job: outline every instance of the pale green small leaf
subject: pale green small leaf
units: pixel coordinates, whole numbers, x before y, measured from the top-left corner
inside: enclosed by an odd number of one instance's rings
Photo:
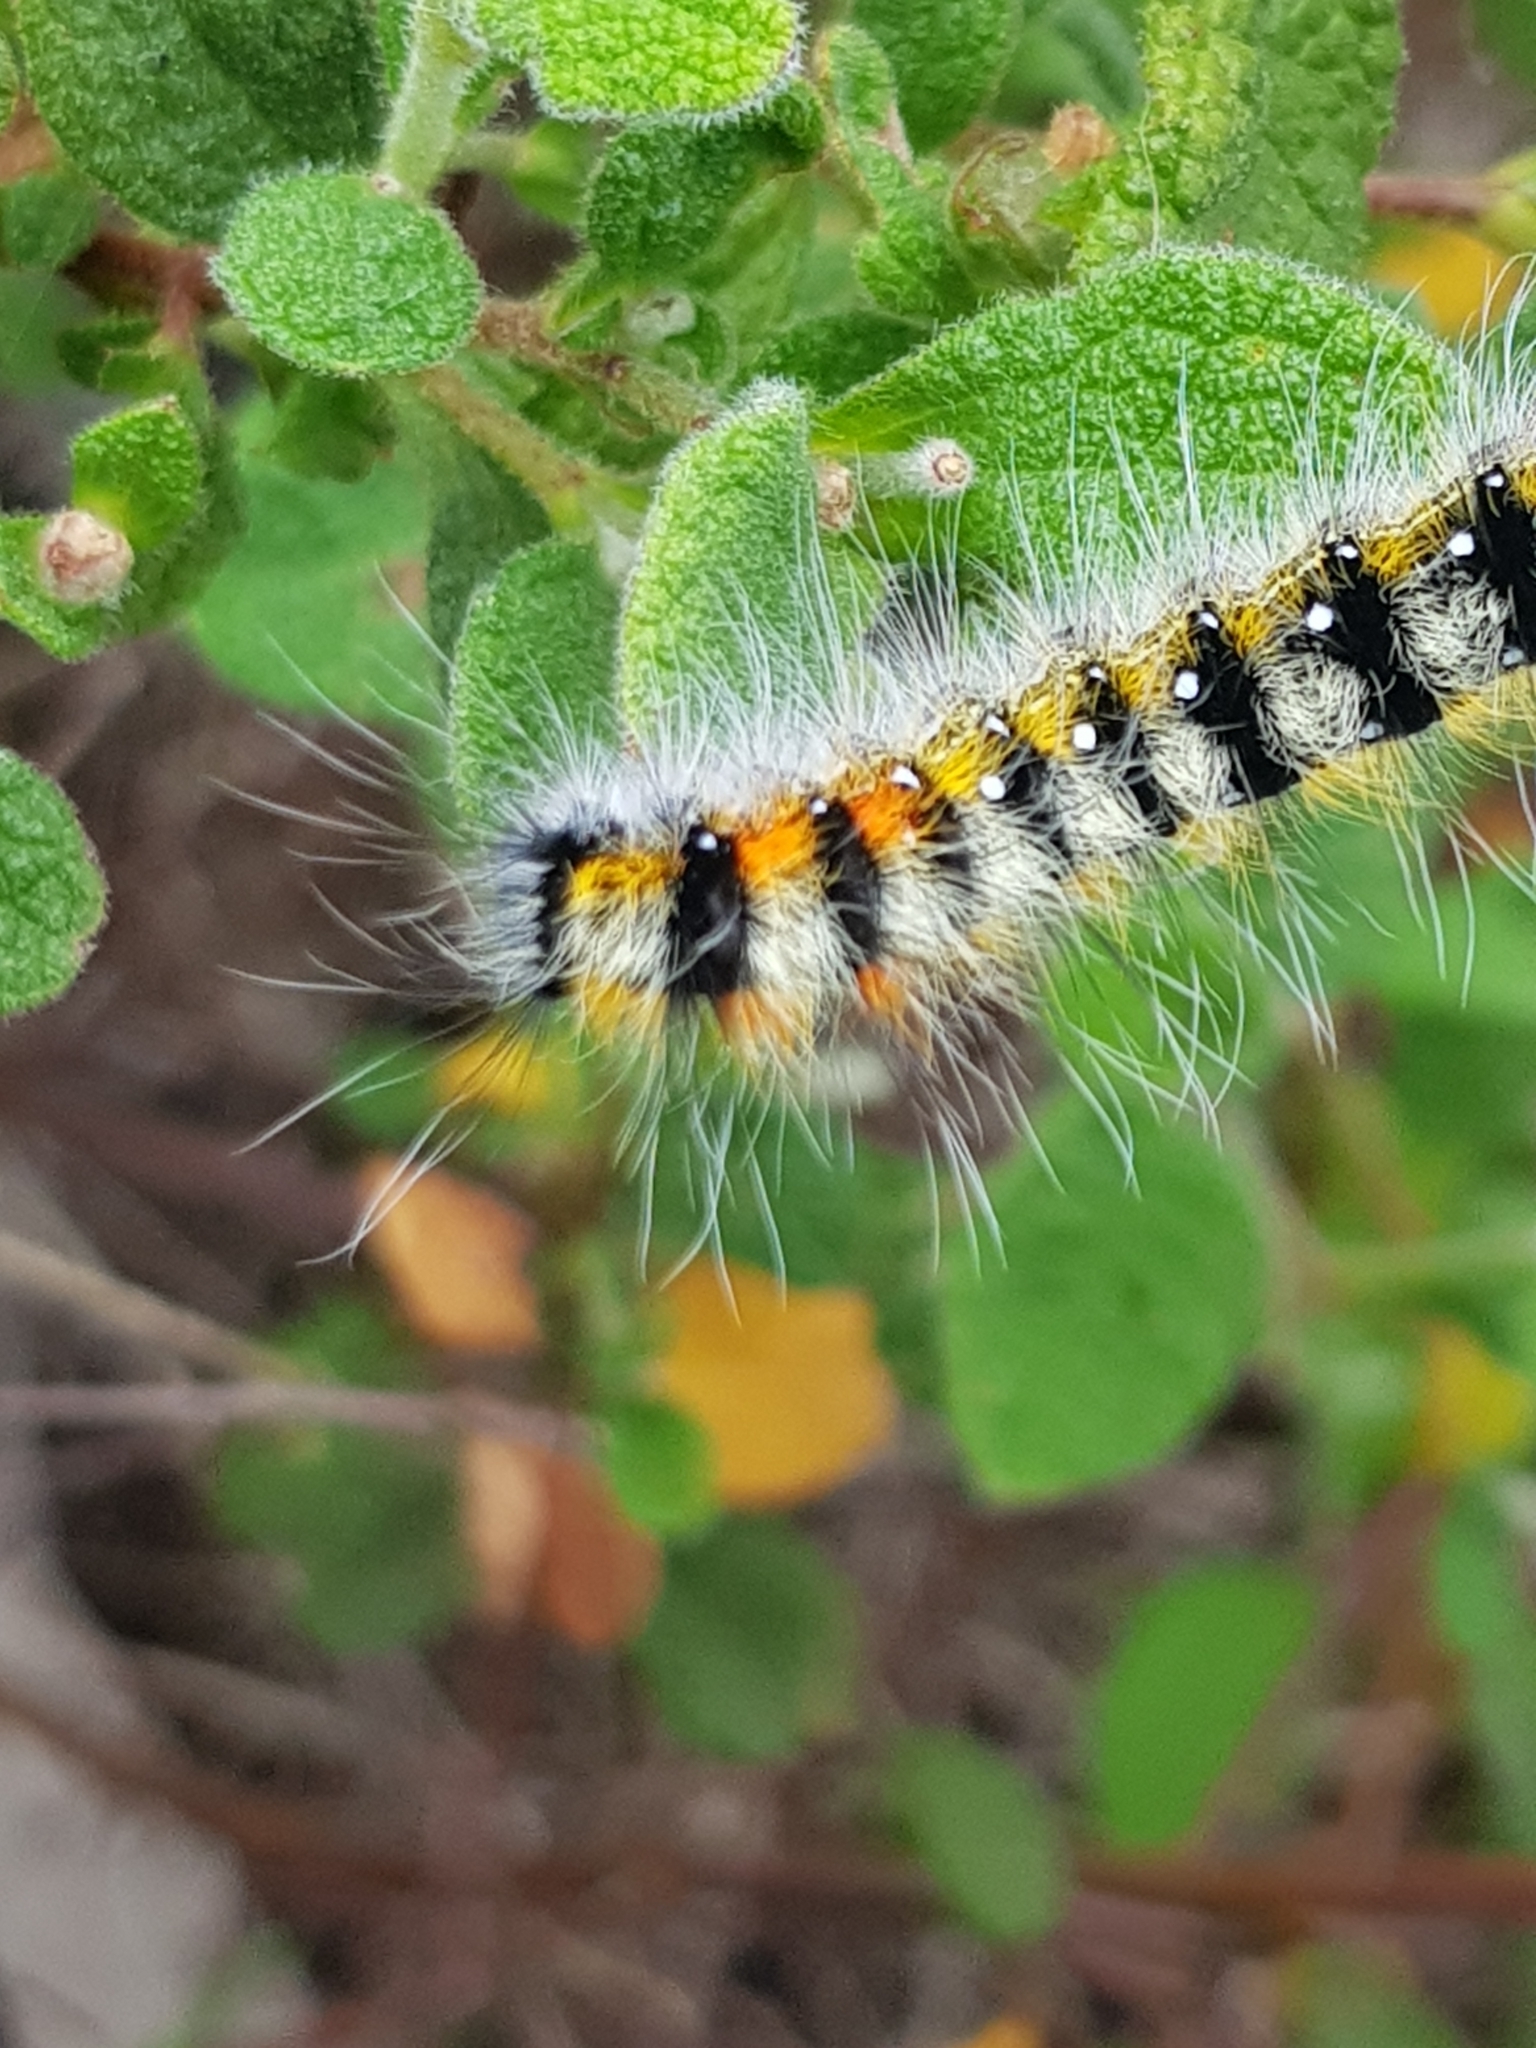
[[[481,291],[474,264],[445,217],[358,175],[319,172],[261,185],[238,207],[216,267],[217,280],[241,318],[267,347],[301,367],[340,377],[400,373],[427,367],[446,359],[468,340],[479,312]]]
[[[591,548],[574,542],[549,540],[515,553],[471,603],[457,648],[451,698],[451,746],[455,792],[470,819],[494,822],[499,813],[498,794],[528,762],[559,757],[573,735],[611,736],[615,729],[614,658],[617,599]]]
[[[273,435],[271,407],[252,403],[240,421],[241,473],[250,511],[247,530],[188,614],[187,623],[205,654],[231,680],[267,702],[310,712],[329,706],[366,717],[403,702],[416,716],[431,698],[436,670],[430,654],[390,591],[389,574],[404,565],[413,581],[425,546],[426,504],[416,479],[402,463],[379,463],[355,485],[297,476],[262,453]]]
[[[728,8],[713,0],[527,0],[537,18],[539,47],[532,71],[540,99],[552,112],[582,119],[725,114],[761,98],[785,72],[798,46],[801,16],[790,0],[733,0]]]
[[[745,1761],[789,1756],[809,1740],[846,1725],[851,1709],[857,1645],[850,1591],[808,1540],[786,1525],[765,1520],[731,1520],[669,1551],[664,1587],[634,1653],[663,1720],[676,1739],[709,1752]]]
[[[664,1402],[632,1399],[613,1407],[604,1417],[603,1465],[618,1502],[630,1520],[664,1538],[685,1534],[710,1522],[718,1510],[713,1485],[713,1452],[710,1438],[694,1419]]]
[[[1058,1101],[1037,1123],[1039,1145],[1062,1185],[1027,1151],[989,1180],[989,1196],[1008,1255],[1007,1270],[982,1269],[963,1238],[948,1247],[943,1274],[951,1420],[980,1485],[995,1498],[1048,1499],[1136,1469],[1168,1455],[1210,1414],[1261,1326],[1264,1260],[1246,1194],[1232,1165],[1188,1122],[1133,1119],[1135,1182],[1090,1108],[1075,1096]]]
[[[71,804],[56,785],[13,754],[0,750],[0,1014],[13,1014],[45,1004],[63,991],[79,973],[104,915],[106,898],[100,871]]]
[[[199,435],[175,398],[166,396],[106,417],[83,429],[72,444],[73,503],[122,531],[137,552],[154,549],[187,523],[197,507],[204,483],[204,464]]]
[[[1300,1577],[1263,1563],[1221,1563],[1195,1567],[1152,1590],[1136,1607],[1100,1683],[1093,1722],[1091,1765],[1095,1817],[1108,1840],[1144,1849],[1174,1842],[1197,1823],[1205,1800],[1315,1626],[1318,1603],[1314,1590]]]
[[[272,6],[265,0],[21,0],[17,10],[32,96],[72,160],[139,217],[180,237],[216,240],[232,206],[254,179],[310,163],[360,163],[372,156],[380,122],[379,61],[369,10],[354,0],[306,0],[303,6]]]
[[[948,1907],[987,1940],[1005,1944],[1038,1939],[1057,1922],[1065,1906],[1068,1884],[1064,1851],[1049,1804],[1039,1788],[1003,1755],[961,1732],[933,1728],[909,1728],[896,1737],[882,1780],[883,1801],[893,1825],[933,1880]]]
[[[83,249],[93,236],[100,201],[96,190],[71,166],[64,165],[23,178],[0,191],[0,223],[6,257],[16,268],[53,270],[62,267]]]
[[[976,478],[959,503],[958,550],[1026,588],[1038,575],[1074,578],[1086,558],[1135,564],[1144,546],[1144,507],[1186,505],[1191,466],[1208,509],[1268,503],[1298,476],[1343,471],[1350,450],[1367,427],[1379,446],[1423,447],[1461,387],[1458,360],[1425,333],[1358,292],[1275,258],[1171,249],[1114,267],[1069,292],[1000,300],[822,411],[812,447],[848,459],[915,448],[935,435],[956,440],[973,457]],[[931,503],[888,499],[874,507],[882,540],[893,559],[932,550]]]
[[[909,143],[918,152],[930,150],[951,139],[975,117],[1000,78],[1017,12],[1015,0],[854,0],[851,19],[880,43],[895,74],[902,119]]]

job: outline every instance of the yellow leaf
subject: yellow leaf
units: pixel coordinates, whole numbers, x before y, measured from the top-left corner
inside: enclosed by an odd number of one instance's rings
[[[1457,1323],[1435,1320],[1424,1327],[1422,1375],[1409,1460],[1412,1469],[1435,1476],[1453,1476],[1522,1452],[1530,1445],[1536,1420],[1536,1391],[1527,1379],[1496,1360],[1473,1334]]]
[[[432,1091],[445,1104],[484,1108],[508,1118],[538,1113],[547,1106],[551,1093],[551,1066],[531,1040],[500,1028],[484,1031],[446,1053],[434,1066]]]
[[[713,1442],[718,1495],[726,1506],[745,1508],[782,1506],[822,1496],[859,1468],[891,1438],[899,1407],[889,1376],[874,1350],[872,1309],[862,1294],[839,1289],[781,1289],[769,1275],[742,1264],[728,1267],[734,1305],[715,1271],[700,1261],[679,1274],[662,1297],[676,1319],[670,1346],[655,1368],[659,1392],[699,1423]]]
[[[440,1169],[427,1172],[393,1196],[390,1187],[400,1167],[389,1157],[375,1157],[357,1171],[363,1202],[385,1204],[364,1244],[386,1280],[403,1316],[417,1334],[433,1345],[473,1350],[520,1351],[536,1348],[541,1336],[536,1297],[524,1268],[535,1234],[528,1220],[494,1193]]]
[[[1424,223],[1392,238],[1375,253],[1368,270],[1373,282],[1416,294],[1416,303],[1438,331],[1455,339],[1486,317],[1497,318],[1506,307],[1515,283],[1504,256],[1475,234],[1443,223]]]
[[[477,1578],[479,1611],[490,1619],[510,1623],[522,1614],[546,1538],[549,1515],[543,1464],[538,1452],[504,1437],[466,1436],[459,1446],[460,1522],[462,1541]]]
[[[1032,2023],[1007,2015],[994,2020],[964,2041],[952,2044],[952,2048],[1044,2048],[1044,2036]]]

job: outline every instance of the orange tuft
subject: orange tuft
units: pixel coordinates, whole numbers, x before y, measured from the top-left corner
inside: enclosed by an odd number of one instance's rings
[[[773,816],[758,827],[742,831],[735,839],[736,864],[744,887],[749,894],[767,890],[810,873],[814,864],[816,841],[814,823],[802,805]]]

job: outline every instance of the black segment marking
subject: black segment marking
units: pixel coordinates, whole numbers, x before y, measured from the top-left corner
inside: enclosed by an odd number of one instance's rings
[[[923,838],[931,853],[933,864],[955,884],[968,886],[973,880],[973,861],[966,835],[965,819],[958,806],[948,798],[936,798],[924,817]]]
[[[1096,686],[1085,715],[1092,721],[1098,736],[1098,750],[1112,760],[1125,787],[1147,824],[1158,836],[1171,836],[1184,820],[1184,814],[1160,784],[1154,772],[1142,721],[1114,688],[1102,668],[1095,664],[1086,669],[1087,679]]]
[[[1285,793],[1302,779],[1298,767],[1269,750],[1259,716],[1261,697],[1248,661],[1235,649],[1216,611],[1203,607],[1190,614],[1188,629],[1192,650],[1191,665],[1200,683],[1199,695],[1184,704],[1185,715],[1220,742],[1228,757],[1230,786],[1235,802],[1258,803]]]
[[[534,990],[536,997],[555,999],[566,993],[564,978],[553,971],[552,964],[559,937],[560,921],[567,903],[571,878],[576,869],[600,850],[604,842],[601,836],[566,829],[536,833],[529,840],[523,858],[541,872],[534,888],[536,946],[541,977]]]
[[[996,771],[1004,790],[999,803],[1015,814],[1035,838],[1049,850],[1061,872],[1074,868],[1075,858],[1055,790],[1055,778],[1051,763],[1033,746],[1021,740],[1005,758]]]
[[[879,958],[881,874],[847,809],[838,801],[826,801],[815,813],[815,857],[821,874],[824,896],[836,919],[848,956],[854,966],[864,966]]]
[[[1482,572],[1508,604],[1512,617],[1512,634],[1505,653],[1519,653],[1522,659],[1536,656],[1536,519],[1517,495],[1505,469],[1495,465],[1476,476],[1472,489],[1472,513],[1474,528],[1482,550]]]
[[[1368,687],[1363,738],[1366,742],[1404,738],[1437,723],[1444,710],[1437,695],[1404,661],[1393,615],[1390,589],[1364,567],[1358,542],[1349,536],[1327,543],[1323,552],[1325,587],[1320,594],[1332,616],[1331,624],[1321,632],[1308,631],[1309,639],[1361,675]]]
[[[669,926],[670,959],[669,992],[674,998],[718,998],[732,993],[742,986],[746,964],[747,930],[746,906],[733,841],[699,825],[690,830],[682,843],[682,870],[675,887]]]

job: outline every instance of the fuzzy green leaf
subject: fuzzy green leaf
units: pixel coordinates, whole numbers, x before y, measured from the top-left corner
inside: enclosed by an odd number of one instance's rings
[[[669,1552],[665,1584],[634,1654],[663,1720],[676,1738],[692,1746],[739,1761],[762,1760],[792,1755],[803,1743],[847,1723],[856,1658],[854,1617],[848,1589],[806,1538],[787,1526],[766,1520],[727,1521]]]
[[[1059,1920],[1067,1895],[1065,1859],[1050,1807],[1040,1790],[1005,1756],[960,1731],[911,1727],[896,1737],[884,1774],[882,1796],[891,1821],[933,1880],[949,1908],[987,1940],[1006,1944],[1038,1939]]]
[[[1318,1598],[1303,1579],[1259,1562],[1198,1566],[1162,1584],[1138,1603],[1099,1687],[1091,1759],[1095,1816],[1107,1839],[1133,1848],[1172,1843],[1196,1824],[1206,1797],[1313,1630]]]
[[[965,270],[949,207],[949,174],[940,164],[913,162],[901,142],[894,75],[881,47],[859,28],[839,28],[826,39],[827,80],[837,123],[837,145],[876,223],[855,247],[855,264],[861,284],[880,305],[904,318],[949,319],[975,305],[976,291]]]
[[[9,33],[0,29],[0,126],[9,122],[21,84],[20,74]]]
[[[0,617],[9,621],[62,661],[79,661],[119,636],[118,612],[104,603],[71,604],[58,602],[43,585],[39,573],[39,553],[49,521],[46,515],[16,515],[0,518]]]
[[[1112,121],[1124,121],[1137,111],[1143,98],[1137,37],[1141,10],[1137,0],[1031,0],[1023,30],[1016,40],[992,110],[999,120],[1019,128],[1042,128],[1056,106],[1076,101],[1094,106]]]
[[[275,6],[268,0],[20,0],[18,12],[32,95],[72,159],[139,217],[183,238],[217,239],[230,209],[254,179],[310,163],[361,163],[376,145],[381,111],[377,51],[368,10],[356,0],[305,0],[303,7]]]
[[[677,278],[716,238],[734,210],[764,172],[803,161],[805,151],[790,144],[769,110],[756,117],[704,127],[654,125],[621,132],[613,138],[599,163],[586,199],[584,230],[587,241],[600,260],[604,277],[616,283],[642,283]],[[792,94],[780,94],[772,105],[795,100]]]
[[[726,8],[716,0],[528,0],[537,18],[539,47],[532,71],[540,98],[551,111],[579,119],[724,114],[759,99],[783,75],[798,45],[801,18],[791,0],[735,0]]]
[[[1135,1183],[1089,1107],[1074,1096],[1056,1104],[1038,1123],[1039,1143],[1062,1186],[1027,1152],[989,1181],[989,1194],[1010,1259],[1006,1271],[982,1270],[964,1242],[949,1247],[943,1277],[951,1420],[980,1483],[994,1498],[1047,1499],[1128,1472],[1169,1454],[1211,1411],[1261,1327],[1264,1260],[1248,1202],[1232,1166],[1189,1124],[1135,1121]]]
[[[1536,83],[1536,0],[1471,0],[1472,19],[1478,43],[1514,77],[1529,86]]]
[[[80,294],[55,273],[0,269],[0,388],[26,397],[61,388],[60,343],[71,324],[80,318],[83,303]]]
[[[674,696],[677,676],[692,676],[702,691],[718,690],[750,701],[760,690],[764,650],[791,674],[816,677],[825,670],[826,651],[819,639],[820,622],[803,602],[803,576],[816,548],[815,483],[806,448],[807,422],[803,397],[791,384],[764,383],[754,386],[734,408],[680,448],[668,462],[650,507],[619,630],[621,699],[628,721],[644,732]]]
[[[380,463],[356,485],[299,477],[263,454],[273,432],[270,407],[253,403],[240,421],[241,475],[249,508],[248,528],[212,582],[191,607],[187,622],[207,657],[232,681],[267,702],[311,712],[327,704],[365,717],[402,702],[418,714],[432,684],[431,658],[390,592],[388,573],[402,562],[414,569],[425,547],[425,510],[416,481],[402,464]]]
[[[851,19],[879,42],[891,64],[895,76],[902,119],[909,142],[917,152],[932,150],[958,133],[980,110],[1000,77],[1015,21],[1015,0],[854,0]]]
[[[1259,18],[1257,81],[1262,85],[1262,100],[1251,125],[1246,172],[1192,223],[1202,239],[1256,246],[1337,269],[1351,267],[1364,249],[1367,225],[1363,183],[1392,124],[1402,47],[1396,0],[1267,0]]]
[[[549,540],[515,554],[471,604],[457,650],[451,700],[451,738],[455,790],[469,818],[495,822],[500,792],[519,765],[542,758],[559,758],[572,733],[610,735],[614,728],[614,639],[618,599],[589,547],[572,542]]]
[[[188,522],[196,509],[205,476],[199,436],[174,397],[166,397],[111,415],[85,428],[72,443],[73,502],[123,532],[137,552],[155,548]]]
[[[1422,446],[1459,386],[1457,360],[1431,338],[1364,295],[1275,258],[1172,250],[1114,267],[1072,291],[999,301],[822,412],[812,445],[844,459],[914,449],[933,436],[955,439],[974,459],[976,477],[957,508],[959,552],[1026,586],[1037,572],[1071,579],[1084,559],[1128,560],[1143,548],[1143,507],[1186,505],[1191,464],[1207,507],[1263,503],[1318,467],[1339,472],[1366,423],[1385,445]],[[891,498],[874,508],[881,539],[894,559],[932,546],[932,502]],[[1310,448],[1297,422],[1309,422]]]
[[[406,372],[431,366],[453,354],[470,336],[480,309],[480,283],[470,256],[444,217],[359,175],[321,172],[259,186],[238,208],[216,267],[218,281],[235,310],[264,344],[301,367],[342,377]]]
[[[13,1014],[37,1007],[61,993],[78,974],[104,914],[106,898],[101,875],[72,806],[58,787],[17,756],[0,750],[0,1014]]]
[[[471,598],[515,552],[547,538],[550,530],[547,513],[529,491],[494,460],[467,442],[459,443],[450,459],[451,476],[436,506],[427,550],[428,624],[433,643],[447,658],[454,652]],[[612,660],[612,627],[610,622],[606,640],[610,669]]]
[[[807,388],[815,396],[830,400],[882,371],[921,341],[924,331],[908,321],[870,310],[813,317],[799,322],[772,339],[754,368],[759,376],[788,378]]]
[[[58,269],[71,260],[89,242],[95,228],[99,202],[96,190],[71,167],[62,166],[21,179],[0,192],[0,229],[8,262],[21,269]]]

